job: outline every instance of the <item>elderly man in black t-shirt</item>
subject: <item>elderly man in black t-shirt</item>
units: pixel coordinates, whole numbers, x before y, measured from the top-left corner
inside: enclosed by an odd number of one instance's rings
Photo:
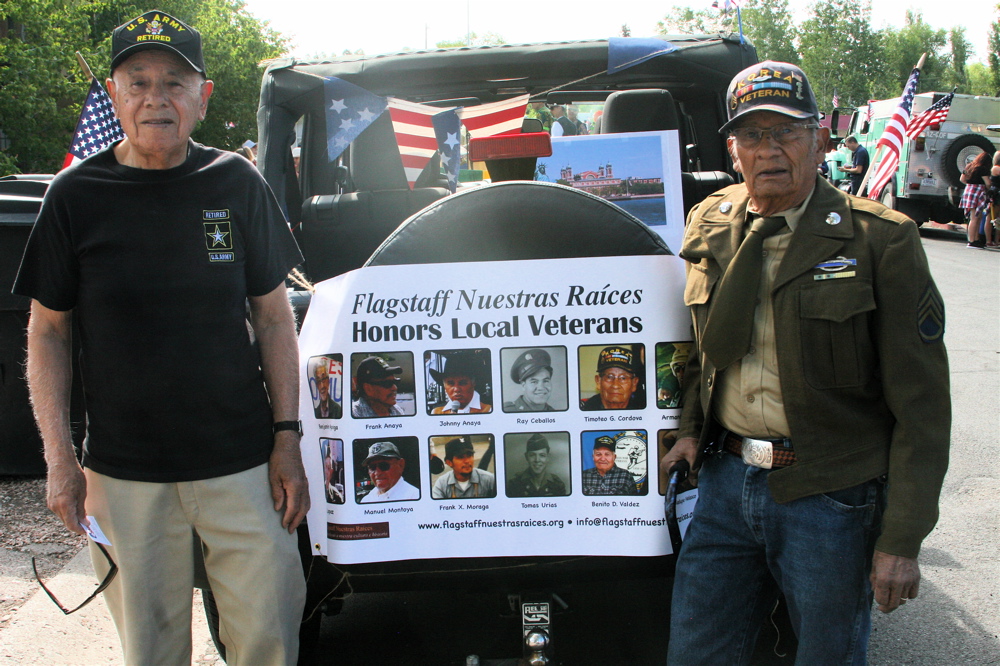
[[[127,663],[188,663],[191,652],[190,621],[196,547],[204,564],[220,610],[220,638],[228,649],[228,663],[295,663],[305,590],[294,532],[310,507],[299,449],[297,353],[293,319],[283,277],[302,259],[273,195],[249,161],[193,142],[189,135],[205,114],[214,83],[206,79],[199,33],[163,12],[148,12],[114,30],[108,91],[127,138],[60,174],[52,181],[27,247],[14,292],[33,298],[28,336],[28,373],[33,405],[45,445],[49,506],[73,533],[95,520],[113,545],[107,550],[120,573],[104,594],[119,632]],[[74,452],[68,419],[72,324],[79,330],[87,413],[87,436],[81,469]],[[98,576],[108,572],[108,561],[91,545]],[[250,306],[254,345],[244,320],[247,300]]]

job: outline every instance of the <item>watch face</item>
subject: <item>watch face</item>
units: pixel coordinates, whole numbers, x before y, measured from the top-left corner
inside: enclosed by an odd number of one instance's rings
[[[626,469],[638,479],[646,475],[646,443],[644,439],[636,435],[627,434],[616,438],[616,466]]]

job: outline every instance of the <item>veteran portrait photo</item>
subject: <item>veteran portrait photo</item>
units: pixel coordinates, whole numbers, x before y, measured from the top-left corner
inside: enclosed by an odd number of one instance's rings
[[[552,347],[548,348],[511,348],[500,350],[503,398],[503,411],[507,413],[528,412],[564,411],[568,409],[566,359],[566,351],[564,347]]]
[[[473,349],[471,350],[453,350],[437,352],[426,351],[425,357],[428,379],[427,403],[429,414],[471,414],[488,413],[492,411],[492,400],[490,360],[490,349]]]
[[[506,473],[506,496],[511,497],[553,497],[569,495],[570,463],[569,447],[570,438],[568,432],[511,433],[504,436],[504,449]]]
[[[493,435],[462,435],[460,436],[436,436],[430,438],[437,455],[443,459],[446,466],[444,473],[432,476],[432,498],[437,499],[464,499],[497,497],[495,470],[495,451]]]
[[[375,418],[409,416],[414,415],[416,411],[414,389],[413,356],[411,352],[373,354],[361,353],[352,354],[352,399],[351,410],[353,418]]]
[[[309,385],[313,401],[314,414],[316,419],[338,419],[342,417],[343,411],[341,402],[342,380],[342,354],[332,354],[310,358],[308,363]]]
[[[420,498],[419,481],[419,458],[416,437],[396,437],[373,440],[354,440],[355,459],[360,461],[357,477],[358,481],[355,495],[357,503],[366,503],[416,500]]]
[[[663,342],[656,344],[656,406],[661,409],[678,408],[682,406],[682,385],[685,367],[692,343],[688,342]]]
[[[582,436],[582,458],[584,465],[582,476],[582,491],[584,495],[619,495],[628,496],[645,494],[645,486],[640,491],[632,472],[618,464],[618,449],[615,437],[618,433],[596,432],[584,432]],[[626,456],[622,464],[630,464]]]
[[[343,453],[343,443],[341,439],[320,438],[320,449],[323,465],[324,489],[327,503],[344,504],[345,500]]]
[[[644,346],[640,344],[601,347],[589,346],[580,347],[579,353],[580,365],[580,409],[586,411],[641,409],[645,407],[644,363],[643,356]],[[590,375],[590,368],[596,368],[596,374]]]

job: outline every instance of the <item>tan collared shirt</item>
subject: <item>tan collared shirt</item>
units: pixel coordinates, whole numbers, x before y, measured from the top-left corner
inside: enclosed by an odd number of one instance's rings
[[[775,335],[773,304],[770,295],[780,265],[795,230],[813,195],[815,187],[798,207],[779,212],[774,216],[786,218],[787,228],[764,240],[762,275],[755,310],[750,353],[718,374],[714,394],[714,416],[725,428],[741,435],[757,438],[773,439],[789,437],[789,429],[782,398]],[[745,233],[755,212],[748,206]]]

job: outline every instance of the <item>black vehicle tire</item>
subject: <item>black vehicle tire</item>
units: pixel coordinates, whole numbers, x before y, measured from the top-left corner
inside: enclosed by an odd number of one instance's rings
[[[961,136],[954,140],[945,152],[943,166],[946,179],[951,185],[962,188],[964,184],[960,182],[960,177],[968,161],[976,156],[981,150],[992,154],[997,149],[989,139],[981,135],[968,134]]]

